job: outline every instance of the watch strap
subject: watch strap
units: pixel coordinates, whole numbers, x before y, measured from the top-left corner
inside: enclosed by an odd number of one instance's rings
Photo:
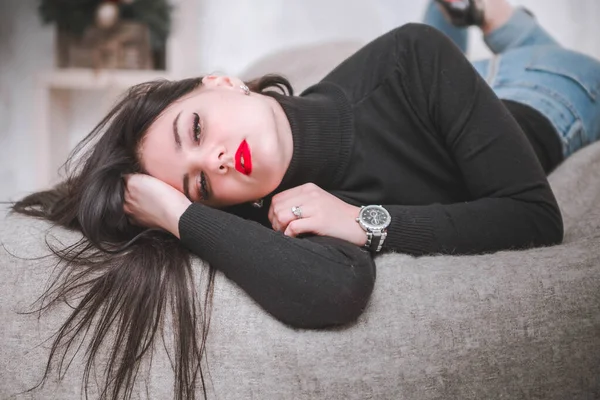
[[[383,246],[385,240],[387,236],[387,231],[386,230],[382,231],[366,231],[367,238],[367,242],[365,243],[364,247],[375,253],[380,252]]]
[[[387,236],[387,230],[384,230],[379,236],[379,238],[375,252],[380,252],[382,248],[384,243]]]
[[[372,232],[368,231],[365,231],[367,238],[367,240],[363,247],[370,250],[371,249],[371,245],[373,240],[373,236]]]

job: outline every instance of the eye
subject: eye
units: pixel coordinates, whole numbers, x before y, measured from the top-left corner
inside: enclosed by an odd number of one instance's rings
[[[200,120],[200,116],[196,113],[194,113],[193,128],[193,137],[195,142],[199,142],[201,133]]]
[[[201,172],[198,177],[198,181],[197,185],[198,191],[198,195],[200,200],[207,200],[209,197],[209,192],[207,186],[206,178],[205,173]]]

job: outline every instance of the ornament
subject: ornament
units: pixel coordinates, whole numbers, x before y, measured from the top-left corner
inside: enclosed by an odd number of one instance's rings
[[[114,27],[118,21],[119,17],[119,9],[118,5],[113,2],[102,2],[98,7],[96,13],[96,23],[100,28],[107,29]]]

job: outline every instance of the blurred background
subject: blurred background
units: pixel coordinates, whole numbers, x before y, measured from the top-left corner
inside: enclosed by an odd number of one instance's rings
[[[71,148],[97,124],[118,95],[131,85],[158,77],[177,78],[214,73],[241,75],[264,56],[296,46],[322,44],[339,41],[364,43],[405,22],[419,21],[429,0],[310,0],[294,1],[272,0],[0,0],[0,201],[11,200],[56,181],[56,170]],[[514,5],[523,5],[534,11],[539,20],[563,45],[600,58],[600,0],[513,0]],[[473,60],[489,55],[477,30],[473,29],[469,55]]]

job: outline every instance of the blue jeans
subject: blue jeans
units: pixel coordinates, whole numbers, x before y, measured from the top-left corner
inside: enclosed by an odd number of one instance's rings
[[[484,41],[494,54],[492,59],[473,62],[474,67],[492,88],[499,98],[518,102],[529,106],[539,111],[552,123],[560,137],[565,157],[600,138],[600,62],[583,54],[563,48],[539,25],[535,19],[523,9],[517,8],[508,22],[484,37]],[[425,14],[424,22],[440,30],[450,37],[464,52],[467,46],[467,29],[454,27],[446,21],[436,4],[432,0]]]

